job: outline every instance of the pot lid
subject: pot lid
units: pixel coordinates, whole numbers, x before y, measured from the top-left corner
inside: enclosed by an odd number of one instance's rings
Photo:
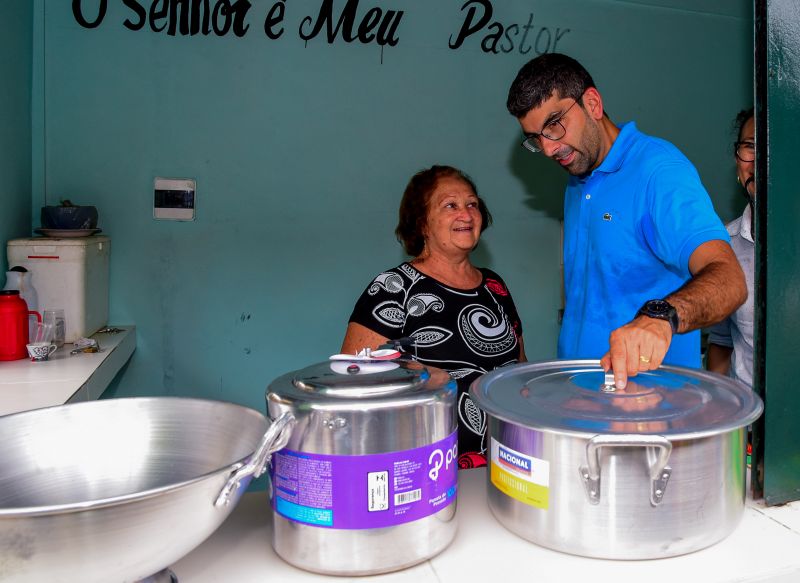
[[[312,365],[276,379],[269,387],[269,391],[293,400],[345,399],[382,399],[389,397],[405,396],[418,390],[424,390],[429,393],[431,388],[443,388],[447,390],[455,390],[455,384],[444,371],[424,366],[414,361],[397,359],[391,361],[355,359],[351,360],[332,360]]]
[[[479,378],[471,385],[470,394],[478,406],[488,413],[502,420],[540,430],[585,435],[608,434],[655,434],[683,438],[698,437],[726,432],[752,423],[763,411],[761,398],[746,386],[732,379],[702,370],[667,365],[629,378],[624,390],[617,389],[613,383],[613,375],[606,375],[596,360],[554,360],[514,365],[498,369]]]

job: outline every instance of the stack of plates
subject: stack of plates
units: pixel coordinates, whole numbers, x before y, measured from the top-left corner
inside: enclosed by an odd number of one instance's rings
[[[84,237],[93,235],[102,231],[103,230],[98,228],[82,229],[51,229],[39,228],[34,231],[47,237],[65,238]]]

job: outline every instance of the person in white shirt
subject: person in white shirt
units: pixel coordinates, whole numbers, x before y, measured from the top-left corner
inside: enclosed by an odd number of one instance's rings
[[[754,242],[753,217],[756,192],[755,175],[755,156],[756,152],[754,110],[750,108],[739,113],[736,118],[737,140],[734,145],[734,152],[737,170],[737,181],[743,188],[743,193],[748,201],[742,216],[726,225],[731,238],[731,245],[740,263],[745,275],[748,292],[748,297],[745,303],[726,319],[710,329],[707,362],[708,370],[733,377],[752,387],[753,371],[754,300]]]

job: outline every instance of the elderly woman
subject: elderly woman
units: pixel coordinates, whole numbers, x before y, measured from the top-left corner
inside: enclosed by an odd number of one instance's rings
[[[733,149],[738,184],[740,185],[747,204],[742,215],[727,225],[727,229],[731,238],[731,245],[744,271],[748,292],[748,297],[745,303],[726,319],[711,328],[708,341],[707,368],[712,371],[731,376],[752,387],[753,377],[754,332],[754,241],[753,216],[756,193],[755,176],[755,160],[756,154],[754,108],[740,111],[735,120],[737,136]]]
[[[396,235],[406,251],[413,259],[378,275],[359,298],[351,315],[342,348],[342,353],[356,353],[367,347],[374,349],[391,339],[411,337],[415,345],[410,354],[419,362],[446,370],[458,383],[459,443],[459,468],[485,466],[485,416],[468,396],[469,384],[480,375],[501,366],[525,360],[521,324],[512,298],[503,280],[490,269],[474,267],[469,256],[478,243],[481,233],[491,224],[491,216],[471,179],[460,170],[447,166],[434,166],[416,174],[410,181],[401,200]]]

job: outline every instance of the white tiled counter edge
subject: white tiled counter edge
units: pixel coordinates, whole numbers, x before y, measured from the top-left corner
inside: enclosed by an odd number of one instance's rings
[[[47,362],[32,362],[28,359],[0,362],[0,415],[79,401],[95,400],[100,396],[134,352],[136,343],[136,326],[118,326],[122,332],[97,334],[91,336],[99,342],[101,352],[69,355],[73,344],[66,344],[55,352]]]
[[[374,577],[359,577],[357,581],[377,581],[389,583],[461,583],[475,581],[529,581],[539,583],[568,583],[582,581],[625,583],[694,583],[800,583],[800,524],[796,521],[799,502],[771,509],[748,499],[742,522],[731,535],[717,545],[683,556],[649,561],[616,561],[592,559],[563,554],[540,547],[518,537],[501,526],[488,509],[486,500],[485,469],[459,471],[459,531],[452,545],[438,556],[406,570]],[[266,492],[246,493],[227,521],[209,539],[171,567],[181,583],[220,583],[230,581],[245,583],[270,581],[291,582],[339,582],[347,579],[309,573],[293,567],[282,561],[270,547],[271,528]]]

